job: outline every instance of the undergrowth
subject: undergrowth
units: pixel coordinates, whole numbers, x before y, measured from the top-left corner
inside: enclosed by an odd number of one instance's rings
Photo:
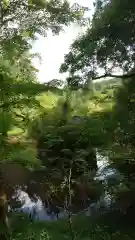
[[[96,219],[91,220],[91,218],[80,215],[76,217],[73,217],[73,222],[74,240],[87,240],[89,239],[94,240],[121,240],[119,239],[128,240],[135,239],[135,233],[134,229],[131,225],[129,226],[125,225],[120,217],[112,215],[106,215],[107,216],[103,216]],[[12,238],[15,240],[27,240],[25,239],[34,240],[65,240],[63,239],[73,240],[72,236],[71,236],[69,227],[68,220],[61,220],[54,222],[36,222],[30,221],[25,215],[15,214],[12,217],[11,227],[12,225]]]

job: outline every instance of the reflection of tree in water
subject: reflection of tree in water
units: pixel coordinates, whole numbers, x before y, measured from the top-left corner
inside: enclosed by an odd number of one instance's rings
[[[5,177],[6,189],[7,196],[9,203],[11,206],[11,208],[16,208],[20,206],[20,202],[18,201],[19,193],[20,190],[26,192],[31,200],[36,203],[38,200],[40,198],[45,208],[48,208],[48,213],[54,212],[59,215],[60,208],[64,208],[64,203],[65,197],[64,194],[66,193],[59,188],[60,181],[58,181],[58,179],[53,178],[51,179],[47,178],[46,172],[44,170],[32,172],[23,167],[18,164],[3,164],[1,168],[3,169],[5,174],[4,177]],[[79,184],[79,182],[73,185],[75,193],[73,196],[73,205],[79,206],[75,208],[84,208],[84,204],[83,203],[86,199],[92,195],[91,192],[91,186],[85,182],[85,184]],[[52,190],[52,185],[54,185],[55,183],[56,188],[56,192],[51,192]],[[23,199],[22,201],[21,205],[22,203],[23,205]],[[80,181],[82,182],[81,178]],[[49,179],[50,181],[47,180]]]

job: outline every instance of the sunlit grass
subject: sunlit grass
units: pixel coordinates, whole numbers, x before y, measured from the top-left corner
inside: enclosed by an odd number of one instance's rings
[[[18,127],[13,127],[8,133],[9,138],[11,136],[20,136],[25,135],[25,134],[24,130]]]

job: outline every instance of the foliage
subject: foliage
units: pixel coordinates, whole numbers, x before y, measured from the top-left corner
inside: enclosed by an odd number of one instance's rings
[[[65,61],[61,66],[60,72],[69,72],[72,81],[80,72],[81,74],[81,79],[86,82],[90,81],[92,79],[115,76],[118,78],[123,78],[122,85],[115,89],[114,104],[110,110],[110,112],[105,110],[104,112],[98,114],[99,118],[98,122],[102,130],[100,136],[100,131],[97,132],[96,139],[101,139],[101,134],[104,142],[100,147],[100,150],[109,156],[110,164],[118,170],[123,177],[122,183],[114,194],[120,206],[124,205],[124,211],[126,212],[130,211],[131,214],[130,208],[134,206],[134,126],[134,58],[135,54],[134,49],[135,37],[134,39],[135,6],[133,1],[122,0],[118,1],[114,0],[104,1],[100,0],[96,0],[94,4],[95,10],[92,20],[85,33],[77,38],[71,46],[70,51],[65,57]],[[117,71],[122,71],[122,75],[113,74]],[[100,100],[100,101],[104,100],[104,94]],[[95,100],[99,101],[99,97],[97,96]],[[81,80],[79,84],[83,84]],[[100,74],[101,69],[103,74]],[[105,89],[101,91],[104,93]]]
[[[75,20],[81,20],[83,8],[72,9],[66,1],[23,1],[18,0],[14,1],[3,1],[1,5],[1,18],[0,22],[1,28],[0,53],[0,109],[1,159],[11,160],[33,168],[38,167],[38,157],[44,168],[37,181],[43,184],[49,178],[51,196],[61,198],[63,204],[68,194],[72,203],[78,204],[80,199],[86,203],[82,206],[87,206],[88,197],[95,202],[107,187],[115,199],[115,208],[125,213],[128,220],[134,215],[134,190],[135,169],[134,158],[134,134],[135,130],[134,97],[135,92],[134,73],[134,35],[135,9],[133,1],[121,0],[95,1],[95,11],[91,22],[86,32],[73,43],[69,53],[65,57],[65,62],[61,67],[61,72],[69,71],[69,76],[62,90],[60,81],[54,78],[50,83],[44,84],[37,83],[36,75],[37,71],[32,64],[33,55],[30,53],[32,40],[34,40],[37,33],[44,35],[49,28],[55,35],[66,25]],[[109,164],[120,173],[119,179],[109,180],[104,187],[94,178],[97,170],[96,148],[104,156],[109,157]],[[24,139],[28,130],[28,135],[36,140],[37,157],[35,149],[26,148],[22,143],[13,145],[7,141],[8,132],[15,126],[25,129]],[[117,231],[111,236],[103,227],[96,226],[94,234],[88,225],[86,232],[83,230],[78,238],[88,237],[110,239],[116,239],[121,237]],[[119,80],[120,76],[107,82],[91,83],[91,79],[111,76],[118,66],[123,72],[122,81]],[[49,92],[45,95],[39,96],[40,92],[55,90],[55,95]],[[69,232],[63,230],[62,239],[67,237]],[[99,70],[103,70],[103,76],[99,76]],[[47,238],[47,234],[39,237]],[[39,191],[35,189],[33,195]],[[70,189],[68,187],[70,177]]]
[[[89,185],[94,181],[92,176],[88,181],[88,175],[91,171],[95,171],[97,168],[96,158],[96,154],[94,148],[94,143],[90,140],[92,132],[92,119],[91,121],[83,116],[77,119],[76,118],[72,118],[72,114],[70,112],[70,108],[68,108],[68,113],[71,117],[65,119],[65,115],[63,115],[62,101],[60,106],[59,101],[57,107],[52,108],[50,112],[43,114],[38,121],[34,121],[32,127],[30,131],[31,136],[37,141],[37,151],[38,157],[46,168],[46,173],[52,181],[58,187],[63,186],[65,192],[65,190],[67,183],[65,182],[69,175],[69,171],[72,171],[71,189],[76,192],[76,193],[73,193],[75,199],[77,193],[77,184],[81,184],[82,181],[87,182],[87,187],[85,188],[91,189],[87,193],[93,198],[92,194],[95,194],[96,198],[96,190]],[[80,197],[78,195],[78,203]],[[87,180],[84,180],[85,176]],[[94,119],[93,122],[94,125]],[[59,194],[60,197],[60,191]]]
[[[83,215],[78,215],[73,217],[73,227],[75,235],[75,239],[80,240],[80,239],[84,240],[89,239],[94,239],[98,240],[103,239],[107,240],[110,239],[116,240],[121,238],[125,240],[131,239],[135,239],[134,238],[135,235],[133,225],[129,226],[130,225],[125,225],[122,227],[123,220],[121,216],[117,216],[117,222],[115,218],[114,219],[114,214],[110,214],[108,215],[99,217],[98,219],[92,220],[88,217],[86,217]],[[61,239],[59,240],[68,239],[72,239],[69,230],[67,220],[60,220],[56,222],[48,223],[49,222],[43,223],[39,222],[41,223],[30,222],[25,216],[15,214],[17,215],[12,216],[13,234],[13,238],[16,239],[51,239]]]
[[[16,0],[14,1],[1,1],[0,6],[1,15],[0,18],[1,35],[0,46],[0,87],[1,91],[0,98],[0,113],[1,117],[0,121],[1,123],[0,127],[1,149],[1,158],[4,158],[7,151],[7,144],[5,143],[5,139],[13,126],[20,127],[20,121],[21,119],[22,128],[26,128],[26,125],[30,122],[31,107],[40,108],[39,102],[34,96],[44,91],[56,89],[55,86],[46,85],[37,83],[37,71],[32,63],[32,59],[38,55],[34,54],[31,54],[32,43],[36,38],[37,34],[45,35],[47,30],[51,30],[54,34],[58,34],[64,25],[68,25],[74,21],[81,21],[85,9],[79,6],[78,9],[71,8],[67,1],[62,2],[62,1],[51,1],[24,1]]]
[[[92,79],[100,77],[99,73],[99,69],[102,69],[103,76],[111,76],[112,73],[114,73],[115,69],[119,67],[124,73],[128,73],[129,71],[133,70],[134,66],[134,41],[135,43],[134,34],[134,16],[135,10],[134,5],[134,1],[130,1],[130,3],[126,0],[119,0],[121,1],[113,0],[105,1],[99,0],[95,0],[95,11],[91,22],[87,30],[84,34],[77,38],[71,46],[70,51],[65,57],[65,63],[61,67],[61,72],[69,71],[73,75],[77,74],[80,70],[84,79]]]
[[[134,78],[123,82],[123,86],[120,88],[116,96],[116,100],[117,100],[116,104],[114,107],[113,111],[115,122],[116,122],[115,127],[112,149],[111,149],[109,157],[111,162],[115,168],[119,170],[119,171],[122,175],[123,176],[122,185],[119,186],[119,190],[117,192],[117,199],[119,199],[121,207],[122,205],[126,210],[124,211],[130,211],[131,205],[133,210],[134,206],[134,197],[133,199],[134,193],[134,88]]]
[[[77,9],[71,8],[68,1],[64,1],[56,0],[58,1],[50,0],[52,1],[41,0],[37,1],[37,0],[23,1],[19,0],[10,0],[5,4],[1,4],[1,19],[0,23],[1,31],[1,40],[10,39],[16,36],[21,35],[29,39],[35,38],[35,32],[42,35],[46,35],[46,31],[49,29],[53,31],[55,34],[59,32],[64,25],[68,25],[71,22],[75,20],[81,20],[82,15],[84,11],[84,9],[80,7]]]

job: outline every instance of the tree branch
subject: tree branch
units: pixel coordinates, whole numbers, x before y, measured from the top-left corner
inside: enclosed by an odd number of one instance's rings
[[[124,79],[128,78],[135,77],[135,72],[130,73],[121,75],[117,75],[113,74],[115,75],[111,74],[105,74],[94,78],[91,80],[97,80],[103,78],[111,77],[112,78],[120,78]]]

